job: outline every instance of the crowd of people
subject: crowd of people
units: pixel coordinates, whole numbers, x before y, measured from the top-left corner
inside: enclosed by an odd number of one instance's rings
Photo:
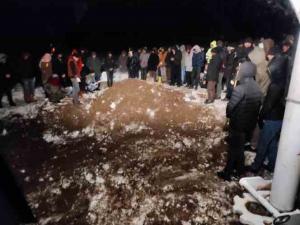
[[[53,102],[58,102],[67,95],[72,95],[74,104],[80,104],[80,97],[81,93],[99,90],[103,71],[107,73],[107,86],[112,88],[114,81],[114,74],[117,70],[121,73],[128,73],[128,78],[145,80],[150,79],[155,82],[186,87],[197,90],[199,86],[207,89],[207,98],[204,104],[213,104],[216,99],[221,99],[223,90],[226,90],[226,96],[221,100],[228,101],[226,112],[229,123],[229,135],[227,139],[229,146],[227,165],[218,175],[221,179],[230,180],[234,176],[242,176],[246,170],[256,173],[263,168],[273,172],[275,164],[278,144],[285,107],[285,101],[289,85],[294,55],[294,36],[288,36],[279,46],[271,39],[261,39],[253,41],[250,37],[237,44],[220,41],[212,41],[207,51],[198,45],[188,45],[154,48],[150,50],[146,47],[136,50],[122,51],[119,57],[115,58],[111,52],[107,53],[106,57],[101,57],[94,51],[90,53],[85,49],[73,50],[66,59],[63,54],[52,51],[43,55],[39,62],[41,84],[44,89],[46,97]],[[6,54],[0,54],[0,107],[2,107],[2,96],[7,94],[9,105],[16,106],[12,94],[12,89],[17,82],[22,83],[25,103],[30,103],[36,101],[34,95],[37,79],[34,62],[30,53],[24,52],[16,64],[12,64]],[[254,163],[249,167],[244,166],[244,149],[256,150],[256,157]]]

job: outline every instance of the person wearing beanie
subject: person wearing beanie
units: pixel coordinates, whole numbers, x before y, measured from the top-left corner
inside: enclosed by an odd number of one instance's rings
[[[256,66],[252,63],[246,61],[240,65],[238,73],[239,73],[239,78],[238,85],[234,89],[231,97],[226,109],[226,115],[229,120],[229,135],[228,142],[229,146],[228,153],[227,163],[223,171],[216,173],[221,178],[230,181],[234,172],[239,176],[243,174],[244,170],[244,147],[246,136],[249,133],[254,130],[256,125],[262,98],[262,93],[258,85],[254,79],[256,72]]]
[[[285,91],[287,78],[288,68],[288,62],[286,58],[280,54],[280,48],[274,47],[269,50],[267,57],[269,61],[268,67],[268,71],[271,82],[266,95],[259,117],[259,125],[261,129],[260,135],[257,148],[257,154],[254,162],[251,166],[250,170],[255,173],[256,173],[261,169],[266,158],[268,158],[268,164],[265,168],[273,173],[275,165],[277,154],[277,149],[284,115],[285,107]]]

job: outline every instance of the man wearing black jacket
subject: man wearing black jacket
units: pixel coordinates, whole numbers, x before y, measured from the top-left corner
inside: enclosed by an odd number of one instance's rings
[[[260,107],[261,105],[262,93],[258,85],[254,79],[256,72],[256,66],[252,63],[246,61],[240,65],[238,73],[239,80],[239,84],[234,90],[231,98],[227,106],[226,113],[227,117],[230,121],[229,126],[229,146],[227,163],[225,168],[222,172],[218,172],[219,177],[225,180],[231,180],[234,170],[236,170],[237,176],[241,175],[244,171],[244,147],[246,134],[253,130],[256,125]]]
[[[254,162],[251,166],[251,171],[255,173],[259,171],[261,168],[265,159],[268,158],[269,162],[267,166],[267,169],[272,172],[274,170],[277,154],[278,143],[280,135],[285,108],[285,90],[287,79],[286,79],[288,71],[288,62],[287,58],[280,54],[280,50],[276,48],[271,48],[267,56],[269,60],[268,71],[271,81],[271,83],[268,89],[261,112],[259,118],[259,125],[262,130],[260,134],[259,140],[257,148],[257,154]]]
[[[180,50],[175,46],[172,49],[171,58],[170,56],[171,72],[171,83],[169,84],[173,85],[177,84],[177,86],[181,86],[182,85],[181,72],[181,66],[182,54]]]

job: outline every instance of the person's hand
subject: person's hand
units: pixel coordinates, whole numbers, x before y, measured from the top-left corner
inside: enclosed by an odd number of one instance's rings
[[[65,78],[67,76],[64,74],[63,73],[62,78]]]
[[[11,76],[10,74],[6,74],[5,76],[8,80],[9,78],[10,80]]]

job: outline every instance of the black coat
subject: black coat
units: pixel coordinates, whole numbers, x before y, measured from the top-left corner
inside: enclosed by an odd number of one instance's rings
[[[159,64],[159,56],[157,54],[153,53],[151,53],[149,57],[148,64],[148,70],[151,71],[156,71]]]
[[[139,70],[139,59],[137,55],[133,55],[132,57],[128,57],[127,63],[127,67],[130,72],[135,72],[136,74]]]
[[[226,113],[227,116],[230,120],[230,128],[237,131],[244,132],[248,132],[253,131],[256,125],[258,120],[259,110],[261,105],[262,93],[256,81],[252,78],[247,78],[242,80],[238,86],[234,90],[231,98],[227,106]]]
[[[288,62],[286,57],[280,55],[276,55],[270,62],[268,66],[268,70],[271,81],[271,83],[268,89],[260,115],[260,121],[265,120],[283,120],[285,108],[285,92],[288,70]]]
[[[104,65],[104,67],[106,71],[110,71],[114,70],[117,66],[115,60],[112,58],[107,57],[105,60]]]
[[[222,60],[219,54],[217,54],[213,56],[209,64],[208,63],[207,76],[207,80],[210,81],[218,81],[219,75],[220,70],[222,65]]]
[[[26,60],[22,59],[20,60],[19,65],[18,71],[21,79],[23,79],[34,78],[35,76],[35,71],[33,62],[30,57],[29,59]]]
[[[225,62],[224,77],[226,77],[226,78],[231,80],[232,79],[236,69],[235,66],[236,68],[235,58],[236,60],[235,53],[233,52],[229,54],[227,54]]]
[[[56,58],[56,59],[53,60],[53,65],[52,63],[53,69],[53,74],[56,74],[60,76],[64,74],[67,74],[67,66],[65,62],[63,61],[65,60],[60,60]]]

